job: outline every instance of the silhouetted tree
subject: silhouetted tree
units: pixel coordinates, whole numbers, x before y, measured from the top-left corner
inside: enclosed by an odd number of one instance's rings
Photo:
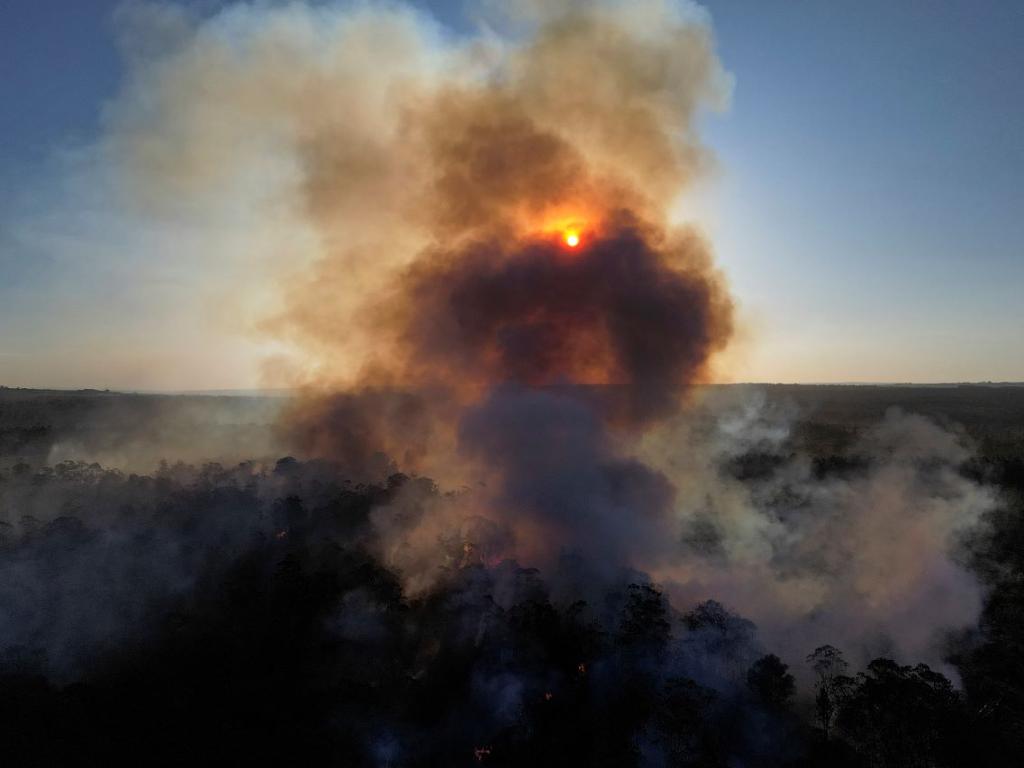
[[[815,701],[817,717],[822,730],[824,740],[828,742],[832,727],[842,701],[852,681],[844,674],[848,666],[839,650],[829,644],[819,647],[807,657],[807,662],[811,664],[816,676],[815,691]]]
[[[844,733],[870,765],[882,768],[924,768],[961,765],[954,742],[961,710],[959,698],[948,679],[923,664],[912,667],[899,665],[890,659],[879,658],[871,662],[864,673],[859,674],[844,696],[838,718]]]
[[[793,676],[787,672],[789,668],[777,655],[769,654],[756,661],[747,672],[747,684],[751,691],[768,707],[778,709],[786,707],[795,690],[795,681]]]
[[[626,604],[623,610],[620,625],[620,643],[629,648],[649,652],[662,652],[668,644],[671,628],[668,618],[667,604],[663,595],[656,587],[646,584],[629,584]]]
[[[715,764],[718,750],[713,734],[711,715],[715,700],[715,693],[688,679],[676,678],[668,680],[660,697],[654,718],[659,733],[667,764],[671,766],[683,766]]]

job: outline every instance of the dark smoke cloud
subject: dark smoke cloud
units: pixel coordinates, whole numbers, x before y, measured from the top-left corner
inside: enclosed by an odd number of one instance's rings
[[[618,221],[585,245],[584,254],[567,254],[561,242],[534,242],[511,248],[500,242],[475,243],[460,253],[413,273],[411,289],[412,299],[403,340],[414,360],[458,381],[509,382],[537,386],[565,383],[613,386],[626,401],[618,411],[626,421],[638,423],[672,413],[689,384],[699,378],[711,354],[728,337],[729,307],[714,279],[699,273],[685,273],[671,268],[666,257],[651,248],[636,225]]]
[[[488,421],[480,416],[515,390],[560,387],[550,406],[587,411],[605,464],[631,465],[605,430],[636,430],[676,413],[691,386],[707,376],[714,355],[732,335],[732,304],[701,237],[668,224],[668,205],[699,169],[701,150],[690,125],[698,105],[711,101],[723,80],[700,18],[672,4],[651,3],[632,10],[613,4],[555,5],[540,15],[529,14],[518,35],[465,61],[430,81],[402,82],[381,156],[371,150],[353,178],[328,131],[302,143],[305,205],[328,246],[311,275],[295,281],[277,328],[315,353],[310,395],[290,408],[283,427],[298,451],[359,465],[359,455],[391,454],[403,467],[455,484],[478,482],[484,475],[509,492],[516,462],[511,442],[489,456],[490,466],[466,447],[467,419],[480,446]],[[360,281],[364,229],[357,220],[345,231],[351,194],[363,184],[372,195],[388,183],[390,162],[398,162],[406,182],[385,225],[422,235],[418,246],[388,257],[373,288]],[[583,242],[575,251],[561,241],[565,230],[577,231]],[[534,513],[535,531],[517,536],[536,539],[548,510]],[[505,501],[502,511],[492,508],[480,513],[499,519],[516,514]],[[559,100],[550,78],[563,79],[564,98]],[[568,546],[568,529],[547,536]],[[352,302],[354,283],[367,296]],[[590,77],[589,67],[598,67],[600,82]],[[399,246],[377,245],[387,255]]]
[[[518,14],[507,38],[440,39],[426,20],[401,7],[314,12],[301,6],[278,9],[235,8],[165,40],[138,70],[113,113],[109,146],[146,209],[181,214],[180,201],[229,194],[242,209],[273,211],[273,221],[293,223],[296,248],[316,242],[281,278],[281,300],[262,330],[292,346],[292,363],[274,362],[274,382],[301,386],[306,393],[283,407],[276,432],[283,445],[303,456],[326,458],[352,479],[379,482],[398,469],[432,477],[457,493],[429,499],[404,491],[373,511],[374,548],[416,594],[437,584],[444,568],[516,558],[555,569],[569,556],[586,563],[570,581],[605,580],[660,561],[672,536],[674,488],[662,473],[630,456],[628,443],[677,412],[694,383],[704,380],[733,330],[731,301],[700,235],[669,223],[668,206],[708,163],[691,124],[700,106],[721,104],[729,85],[714,56],[706,20],[692,7],[651,1],[640,5],[565,3]],[[239,181],[259,177],[270,192],[251,201]],[[570,227],[584,242],[573,251],[561,239]]]
[[[569,395],[509,388],[497,392],[466,416],[460,432],[460,448],[481,462],[501,469],[490,503],[513,520],[520,533],[519,554],[530,562],[554,564],[563,550],[569,550],[609,569],[656,556],[671,529],[670,515],[674,492],[669,480],[640,462],[620,457],[593,410]]]

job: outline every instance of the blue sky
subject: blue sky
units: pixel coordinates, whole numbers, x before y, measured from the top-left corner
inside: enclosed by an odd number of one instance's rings
[[[759,312],[767,335],[755,369],[775,379],[852,380],[1024,379],[1024,345],[1018,340],[1024,317],[1019,297],[1024,281],[1024,94],[1019,74],[1024,70],[1024,3],[979,1],[826,3],[825,2],[711,2],[722,59],[737,77],[732,113],[709,124],[709,138],[720,154],[726,175],[716,241],[740,297]],[[780,355],[776,365],[765,355]]]
[[[719,173],[682,204],[682,211],[707,228],[741,307],[742,333],[731,362],[732,376],[746,381],[899,381],[1024,380],[1024,83],[1024,3],[990,0],[824,2],[808,0],[708,0],[721,59],[736,79],[732,107],[726,114],[703,118],[704,135],[719,157]],[[116,95],[122,71],[112,20],[118,1],[0,0],[0,227],[0,337],[0,383],[47,386],[179,387],[186,382],[125,369],[107,377],[102,365],[87,366],[59,350],[48,305],[74,300],[74,291],[52,290],[63,270],[9,232],[22,211],[37,202],[38,180],[55,176],[70,150],[89,143],[99,132],[103,105]],[[252,386],[240,353],[221,373],[195,381],[195,388]],[[459,3],[433,4],[433,10],[449,24],[460,25]],[[94,331],[98,340],[117,323],[110,317]],[[94,301],[103,291],[89,286],[83,289]],[[190,5],[209,10],[218,4],[204,0]]]

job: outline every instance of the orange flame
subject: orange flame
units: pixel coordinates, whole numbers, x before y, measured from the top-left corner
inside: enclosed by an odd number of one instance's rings
[[[558,238],[566,248],[575,249],[583,244],[585,237],[599,228],[601,216],[596,207],[584,203],[576,202],[572,204],[553,206],[538,214],[529,214],[522,216],[519,223],[524,233],[538,234],[544,237]]]

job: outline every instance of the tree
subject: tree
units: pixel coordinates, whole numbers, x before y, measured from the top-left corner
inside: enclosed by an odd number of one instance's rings
[[[673,678],[666,682],[653,718],[669,766],[718,764],[718,748],[712,716],[716,698],[715,693],[686,678]]]
[[[818,648],[806,658],[816,675],[816,689],[815,702],[817,714],[825,742],[829,740],[831,729],[842,702],[853,680],[844,674],[848,666],[838,649],[830,645],[825,645]]]
[[[620,641],[625,647],[648,652],[661,653],[669,643],[671,631],[666,600],[660,590],[648,584],[629,584],[627,601],[623,609],[620,621]]]
[[[747,672],[747,684],[751,691],[768,707],[774,709],[782,709],[786,707],[795,690],[795,681],[793,676],[787,672],[789,668],[777,655],[769,654],[756,661]]]
[[[923,664],[912,667],[899,665],[892,660],[880,658],[869,663],[866,672],[859,674],[842,703],[838,718],[844,733],[871,765],[888,766],[934,766],[963,764],[957,753],[955,740],[962,714],[959,696],[948,679]]]
[[[720,603],[714,600],[708,600],[699,604],[682,617],[683,624],[690,633],[700,633],[708,651],[714,653],[732,661],[739,660],[749,648],[757,629],[751,621],[731,613]]]

